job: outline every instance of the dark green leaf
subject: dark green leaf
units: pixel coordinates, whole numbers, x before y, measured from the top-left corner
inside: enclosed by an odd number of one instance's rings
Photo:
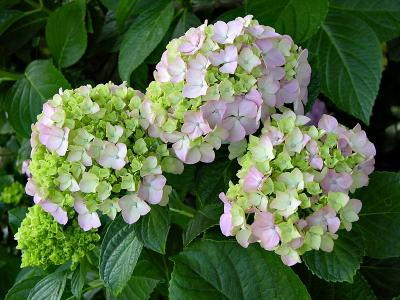
[[[364,255],[364,243],[361,234],[354,227],[353,230],[349,232],[342,230],[338,232],[339,238],[334,241],[334,246],[333,251],[329,253],[321,250],[307,252],[303,255],[303,259],[310,271],[322,279],[333,282],[352,282],[353,278],[360,266],[360,264]]]
[[[74,296],[78,299],[80,299],[85,282],[86,278],[86,275],[88,267],[86,261],[82,261],[79,265],[74,271],[72,275],[71,282],[71,291]]]
[[[315,34],[325,19],[327,14],[329,5],[328,0],[310,0],[306,1],[300,0],[283,0],[279,1],[271,0],[253,0],[248,2],[247,8],[248,12],[254,15],[256,19],[258,19],[261,24],[270,25],[276,28],[277,32],[284,34],[288,34],[297,42],[301,42],[306,40]]]
[[[21,135],[25,137],[30,137],[31,129],[31,125],[36,119],[37,114],[41,112],[43,102],[51,97],[58,92],[59,88],[70,88],[69,84],[64,77],[53,65],[49,60],[35,60],[29,64],[25,71],[24,77],[15,82],[9,93],[9,103],[8,108],[9,120],[14,129]]]
[[[18,73],[2,70],[0,70],[0,83],[2,83],[4,81],[15,81],[22,77],[23,75]]]
[[[169,197],[169,206],[171,218],[171,222],[178,225],[182,228],[184,229],[186,228],[189,221],[193,218],[196,211],[191,207],[185,204],[183,198],[182,199],[174,189],[170,194]]]
[[[330,8],[348,12],[359,17],[369,24],[373,30],[374,30],[381,41],[386,41],[394,38],[400,35],[400,2],[391,0],[367,0],[369,1],[361,0],[331,0],[330,4]]]
[[[185,10],[182,15],[177,24],[173,32],[172,37],[173,38],[177,38],[183,36],[189,28],[193,27],[197,27],[201,25],[201,21],[200,20],[197,16],[192,13]]]
[[[162,254],[165,254],[165,250],[166,242],[168,234],[170,227],[170,217],[168,207],[163,207],[156,205],[153,206],[148,214],[140,218],[138,222],[135,225],[135,230],[137,238],[141,241],[146,248],[153,250]]]
[[[369,282],[378,295],[383,299],[390,299],[400,294],[400,258],[391,258],[382,260],[370,259],[366,260],[361,267],[361,272],[364,276]]]
[[[354,279],[354,283],[341,282],[343,283],[333,283],[324,281],[320,279],[315,276],[311,275],[312,277],[305,281],[305,282],[312,297],[312,299],[331,300],[375,300],[376,297],[373,291],[367,282],[362,275],[356,274],[353,279]]]
[[[44,300],[42,299],[51,300],[57,300],[61,299],[65,287],[66,281],[66,272],[55,272],[45,277],[36,284],[31,290],[27,299],[30,300]]]
[[[120,28],[123,28],[124,24],[126,20],[133,11],[134,8],[136,3],[136,0],[119,0],[119,3],[117,8],[115,12],[115,15],[117,23]]]
[[[235,161],[231,161],[226,159],[215,160],[212,164],[205,164],[200,167],[196,178],[195,185],[195,191],[197,199],[200,202],[201,206],[208,204],[216,203],[220,201],[218,198],[219,193],[227,191],[228,184],[231,179],[235,177],[236,169]]]
[[[33,46],[34,37],[35,37],[45,24],[47,19],[47,15],[42,11],[39,11],[31,14],[26,14],[20,19],[11,26],[0,38],[0,54],[5,56],[9,55],[22,48],[29,42],[31,43],[29,47]]]
[[[226,22],[233,20],[238,17],[242,17],[246,15],[245,12],[245,8],[242,6],[229,10],[220,15],[215,21],[219,21],[218,20]]]
[[[144,277],[132,276],[130,280],[129,280],[121,294],[116,297],[112,296],[113,295],[108,295],[107,299],[114,300],[145,300],[149,299],[152,292],[156,286],[159,281],[154,279]]]
[[[355,197],[361,200],[363,204],[362,210],[359,215],[360,219],[356,224],[361,230],[365,239],[366,249],[366,255],[375,258],[381,258],[396,257],[400,256],[400,189],[400,173],[386,172],[374,172],[370,178],[369,185],[357,191]]]
[[[184,232],[183,241],[184,246],[188,245],[191,242],[200,234],[209,228],[217,224],[221,215],[223,211],[221,203],[217,203],[213,204],[210,204],[204,207],[197,212],[193,219],[188,223],[186,231]]]
[[[85,52],[87,44],[87,34],[85,24],[86,2],[85,0],[77,0],[62,6],[56,10],[49,16],[46,27],[46,41],[53,55],[56,65],[62,68],[70,66],[77,62]]]
[[[16,10],[0,10],[0,35],[4,33],[12,24],[18,20],[24,15],[23,12]]]
[[[319,62],[321,79],[321,90],[328,97],[341,109],[353,115],[368,124],[374,103],[378,92],[381,75],[381,50],[379,41],[370,27],[363,21],[355,16],[344,13],[330,12],[319,33],[310,43],[314,47],[319,58]]]
[[[106,287],[110,289],[113,293],[115,295],[119,294],[123,289],[130,278],[142,249],[142,244],[135,235],[134,225],[127,225],[120,214],[109,226],[103,240],[101,247],[99,270],[101,279],[105,282]]]
[[[164,174],[167,179],[167,184],[171,186],[178,194],[178,196],[182,199],[184,199],[188,192],[192,190],[193,190],[196,170],[196,166],[194,165],[185,165],[185,166],[184,170],[182,174],[178,175],[168,173]]]
[[[13,176],[11,175],[0,175],[0,194],[4,188],[14,182]]]
[[[15,284],[8,292],[5,298],[5,300],[27,300],[30,292],[35,286],[39,281],[43,279],[43,276],[36,276],[25,279]]]
[[[169,287],[171,300],[180,299],[256,299],[310,299],[306,289],[295,273],[288,267],[283,264],[276,254],[264,250],[254,244],[245,250],[235,242],[218,242],[207,240],[203,240],[195,243],[173,258],[175,265]]]
[[[17,207],[8,211],[8,221],[13,233],[15,234],[17,232],[20,225],[25,216],[28,211],[26,207]]]
[[[151,7],[140,14],[131,25],[125,35],[121,45],[121,49],[119,57],[119,70],[120,76],[123,80],[130,81],[130,75],[145,59],[155,48],[162,39],[167,31],[170,24],[172,22],[174,10],[173,3],[166,1],[156,1],[155,5],[150,5]]]

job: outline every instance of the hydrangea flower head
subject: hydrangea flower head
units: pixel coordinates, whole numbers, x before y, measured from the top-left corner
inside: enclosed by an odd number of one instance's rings
[[[22,250],[22,262],[21,267],[36,266],[45,269],[53,265],[61,265],[70,260],[72,261],[72,268],[74,268],[85,255],[96,247],[100,237],[94,230],[83,232],[75,220],[64,227],[59,224],[37,204],[30,208],[28,212],[17,232],[14,238],[18,241],[17,249]]]
[[[358,221],[358,214],[363,206],[359,199],[350,199],[349,192],[368,184],[368,175],[373,171],[374,165],[375,148],[358,125],[351,129],[341,126],[333,116],[323,115],[317,126],[307,125],[310,119],[283,108],[281,113],[272,113],[265,121],[260,137],[250,136],[246,152],[242,144],[229,148],[233,153],[230,157],[237,157],[242,168],[237,173],[239,180],[237,184],[230,183],[228,191],[219,195],[224,205],[224,213],[219,220],[222,233],[227,236],[235,236],[240,245],[247,247],[250,243],[257,242],[266,250],[273,251],[281,256],[283,262],[289,266],[301,262],[301,255],[310,250],[332,251],[340,229],[351,230],[353,222]],[[242,149],[242,156],[237,149]]]
[[[190,164],[200,161],[209,162],[215,158],[214,149],[218,149],[222,143],[234,143],[257,131],[264,111],[271,107],[280,107],[291,103],[297,112],[303,113],[303,105],[307,99],[307,86],[310,80],[311,70],[307,60],[308,52],[295,45],[289,36],[277,34],[273,28],[261,25],[249,15],[243,18],[237,18],[227,23],[219,21],[212,25],[205,23],[197,28],[190,28],[183,37],[170,41],[154,73],[155,80],[148,87],[144,103],[143,114],[147,118],[143,122],[143,126],[148,127],[151,136],[160,137],[164,142],[172,143],[176,156],[184,162]],[[59,131],[58,136],[63,135]]]
[[[160,139],[149,137],[141,124],[145,118],[140,114],[143,94],[128,87],[124,83],[118,86],[112,83],[92,87],[88,85],[74,90],[61,91],[43,105],[43,111],[38,117],[37,123],[32,126],[31,147],[32,145],[31,161],[24,164],[25,171],[29,176],[25,190],[27,194],[33,196],[35,203],[53,216],[58,223],[67,224],[69,212],[75,211],[79,225],[85,231],[101,226],[99,214],[106,214],[113,219],[121,209],[125,222],[130,223],[138,221],[138,211],[132,208],[139,205],[148,209],[138,208],[141,216],[148,213],[151,205],[159,204],[169,190],[165,178],[162,174],[163,170],[176,173],[183,171],[183,164],[169,152],[166,145]]]

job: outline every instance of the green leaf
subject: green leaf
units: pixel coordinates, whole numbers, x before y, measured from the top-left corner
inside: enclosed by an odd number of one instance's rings
[[[123,28],[124,25],[126,20],[130,15],[133,11],[134,8],[137,1],[135,0],[120,0],[117,8],[115,14],[116,20],[119,27],[119,28]]]
[[[172,37],[173,38],[177,38],[183,36],[189,28],[193,27],[197,27],[201,25],[201,22],[199,18],[194,14],[185,10],[182,15],[177,24],[173,32]]]
[[[101,279],[105,282],[106,287],[112,291],[114,295],[118,295],[123,289],[130,278],[142,249],[142,244],[138,239],[135,233],[134,225],[127,225],[120,214],[109,226],[103,240],[101,247],[99,270]]]
[[[2,192],[4,188],[14,182],[14,179],[12,175],[2,175],[4,174],[0,175],[0,193]]]
[[[329,0],[310,0],[306,1],[302,0],[283,0],[279,1],[271,0],[254,0],[248,2],[247,7],[248,12],[253,15],[261,24],[273,26],[279,33],[288,34],[297,42],[301,42],[306,40],[315,34],[325,19],[328,12]]]
[[[200,234],[209,228],[219,223],[219,219],[223,211],[221,203],[214,203],[216,204],[211,204],[204,207],[197,212],[193,219],[188,223],[187,228],[183,236],[183,242],[184,246],[188,245],[191,242]]]
[[[379,258],[397,257],[400,256],[400,200],[400,173],[386,172],[375,172],[370,177],[369,185],[359,190],[355,193],[354,197],[361,200],[363,204],[362,210],[359,215],[360,219],[356,224],[361,230],[365,239],[366,249],[366,255],[370,257]]]
[[[219,193],[226,191],[230,180],[235,179],[236,169],[236,165],[234,161],[227,160],[226,157],[223,159],[216,160],[211,164],[203,164],[199,169],[195,182],[195,192],[197,200],[200,202],[201,206],[208,204],[216,203],[220,201],[218,198]]]
[[[82,290],[84,286],[86,278],[86,275],[88,267],[86,261],[82,261],[79,265],[74,271],[72,275],[71,282],[71,291],[74,296],[78,299],[80,299],[81,298]]]
[[[51,274],[50,274],[45,277],[38,282],[31,290],[27,299],[30,300],[44,300],[42,299],[51,300],[57,300],[61,299],[65,286],[66,282],[66,278],[67,272],[56,272]]]
[[[41,111],[43,102],[51,97],[58,92],[59,88],[71,88],[69,84],[60,71],[59,72],[49,60],[35,60],[30,63],[25,70],[24,77],[15,82],[11,89],[10,89],[8,110],[9,120],[14,129],[21,135],[29,138],[31,131],[31,123],[35,122],[37,116]]]
[[[372,29],[374,30],[381,41],[385,41],[390,40],[400,35],[400,2],[391,0],[345,0],[347,1],[339,0],[331,0],[330,4],[330,8],[348,12],[359,17],[369,24]]]
[[[170,193],[169,198],[169,207],[171,218],[171,222],[178,225],[183,229],[186,229],[188,223],[194,216],[196,212],[193,208],[185,204],[184,201],[185,198],[180,197],[177,192],[174,190]]]
[[[156,47],[167,31],[173,19],[174,9],[173,3],[168,1],[156,1],[155,5],[150,5],[150,8],[141,13],[130,26],[123,39],[119,56],[119,70],[120,76],[123,80],[130,81],[130,75],[146,58]]]
[[[287,300],[294,299],[310,299],[307,290],[294,272],[288,267],[284,265],[276,254],[264,250],[258,245],[254,244],[245,249],[235,242],[218,242],[207,240],[203,240],[195,243],[173,258],[175,264],[170,283],[169,290],[171,300],[180,299],[194,299],[198,300],[207,299],[283,299]]]
[[[338,239],[334,241],[334,247],[332,252],[316,251],[315,250],[307,252],[303,255],[303,259],[309,270],[320,278],[332,282],[353,282],[353,278],[360,266],[360,264],[364,255],[364,243],[361,234],[354,227],[353,230],[349,232],[342,230],[338,232]]]
[[[391,258],[382,260],[370,259],[368,257],[361,267],[361,272],[368,281],[379,296],[383,299],[390,299],[400,294],[400,258]]]
[[[9,27],[9,29],[0,36],[0,55],[7,56],[26,46],[27,43],[33,41],[35,37],[45,24],[47,19],[47,15],[42,11],[37,11],[37,12],[28,14],[24,14],[20,19]],[[30,44],[27,48],[31,48]]]
[[[21,78],[24,75],[14,72],[12,72],[4,70],[0,70],[0,84],[5,81],[15,81]]]
[[[153,250],[162,254],[165,254],[165,250],[166,242],[170,226],[171,219],[170,218],[168,207],[163,207],[156,205],[151,207],[150,212],[146,215],[141,217],[137,223],[134,226],[137,238],[141,241],[146,248]]]
[[[61,68],[64,68],[72,65],[80,59],[86,50],[87,42],[87,34],[85,24],[86,2],[85,0],[76,0],[60,7],[49,16],[46,26],[46,40],[54,58],[55,64]]]
[[[15,234],[18,230],[22,221],[25,217],[25,216],[28,211],[29,210],[25,207],[17,207],[8,211],[8,221],[13,233]]]
[[[24,14],[23,12],[16,10],[0,10],[0,35],[4,33],[12,24],[21,18]]]
[[[368,283],[361,274],[356,274],[353,279],[354,279],[354,283],[341,282],[343,283],[332,283],[324,281],[314,276],[305,280],[308,289],[313,299],[319,299],[342,300],[375,300],[376,296],[371,288]]]
[[[368,125],[374,103],[378,92],[381,75],[381,50],[379,41],[370,27],[363,21],[357,17],[346,13],[330,12],[320,31],[310,43],[316,51],[319,58],[321,81],[321,91],[334,102],[337,107],[358,118]]]
[[[221,21],[228,22],[238,17],[242,17],[246,15],[245,9],[243,6],[239,6],[239,7],[226,11],[219,16],[217,17],[215,21]]]
[[[43,279],[43,276],[34,276],[16,283],[8,292],[5,298],[5,300],[24,300],[28,298],[30,292],[35,286],[39,281]]]
[[[188,192],[194,189],[194,183],[196,171],[196,166],[194,165],[185,165],[185,167],[183,173],[178,175],[174,174],[166,173],[165,176],[167,179],[167,184],[171,186],[178,194],[178,196],[182,199],[184,199]]]
[[[108,295],[107,299],[114,300],[133,300],[131,299],[140,300],[145,300],[149,299],[152,292],[155,288],[158,282],[158,280],[153,279],[144,277],[132,276],[130,280],[129,280],[121,294],[116,297],[112,296],[113,295]]]

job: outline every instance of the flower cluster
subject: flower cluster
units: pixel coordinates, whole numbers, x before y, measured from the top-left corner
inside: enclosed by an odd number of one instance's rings
[[[362,204],[359,199],[350,199],[348,194],[358,188],[367,185],[369,174],[373,171],[374,165],[375,148],[358,125],[350,130],[339,124],[333,116],[323,115],[317,126],[305,126],[310,120],[307,116],[297,116],[292,110],[282,110],[283,114],[273,114],[266,120],[260,137],[250,136],[246,154],[237,159],[242,167],[238,172],[239,182],[230,186],[226,194],[221,193],[220,198],[224,204],[224,212],[220,219],[221,232],[226,236],[236,236],[237,241],[244,247],[254,242],[259,242],[264,249],[275,252],[281,256],[283,262],[289,266],[301,261],[299,256],[312,249],[331,252],[340,227],[351,231],[352,223],[357,221]]]
[[[264,111],[269,107],[280,107],[286,104],[292,103],[296,112],[303,113],[303,104],[307,99],[307,86],[310,80],[311,69],[307,60],[308,52],[297,46],[289,36],[277,34],[273,28],[261,25],[249,15],[226,23],[219,21],[212,25],[204,24],[196,28],[189,29],[184,36],[171,41],[157,66],[154,74],[155,80],[148,87],[143,105],[144,127],[149,129],[149,134],[154,137],[160,137],[163,141],[171,143],[176,156],[187,164],[193,164],[199,161],[210,162],[214,160],[214,149],[218,149],[222,142],[236,142],[257,131]]]
[[[76,265],[86,254],[95,248],[97,243],[101,238],[94,230],[87,232],[83,232],[75,220],[72,224],[65,227],[61,226],[47,213],[39,205],[35,205],[29,208],[29,211],[21,224],[15,237],[18,242],[17,249],[22,249],[22,262],[21,267],[33,266],[37,266],[45,269],[53,265],[61,265],[70,260],[72,261],[72,266]]]
[[[17,205],[20,201],[24,195],[24,190],[23,186],[20,182],[16,181],[11,184],[11,185],[4,187],[4,188],[0,195],[0,202],[4,202],[2,203]]]
[[[77,218],[80,226],[86,231],[101,226],[98,211],[113,219],[120,210],[126,223],[133,223],[151,210],[149,204],[166,204],[170,188],[166,185],[166,178],[162,175],[162,171],[177,173],[183,171],[183,164],[177,159],[171,156],[166,144],[158,139],[149,137],[140,125],[141,118],[140,113],[143,95],[139,92],[127,87],[124,83],[119,86],[109,83],[99,85],[93,88],[89,85],[73,90],[61,91],[43,105],[43,111],[38,117],[38,122],[32,126],[31,146],[32,146],[31,160],[27,169],[24,163],[24,170],[30,176],[25,189],[27,194],[33,196],[35,202],[54,217],[61,224],[66,224],[68,220],[68,213],[74,211],[78,214]]]

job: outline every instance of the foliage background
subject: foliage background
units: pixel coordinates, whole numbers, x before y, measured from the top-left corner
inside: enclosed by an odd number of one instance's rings
[[[117,221],[102,230],[103,242],[72,274],[66,265],[56,270],[19,269],[20,262],[13,236],[32,201],[25,195],[19,204],[0,203],[0,299],[14,285],[6,299],[73,299],[83,291],[86,299],[117,298],[110,291],[122,291],[117,299],[157,299],[169,297],[173,299],[255,299],[267,297],[273,299],[323,299],[390,299],[400,295],[400,196],[399,153],[400,108],[398,88],[400,84],[400,2],[395,0],[250,0],[246,1],[216,0],[169,1],[165,0],[80,0],[68,1],[46,0],[2,0],[0,4],[0,193],[13,182],[26,183],[21,171],[21,162],[29,157],[30,126],[41,109],[41,104],[61,87],[68,88],[88,84],[126,81],[135,88],[143,91],[152,79],[152,73],[168,41],[183,34],[188,28],[199,25],[206,19],[211,22],[252,14],[263,24],[275,27],[278,32],[291,35],[295,42],[311,50],[312,79],[309,89],[309,109],[316,97],[322,99],[343,124],[351,127],[360,121],[377,148],[376,169],[369,186],[356,194],[365,202],[359,223],[350,234],[341,236],[332,254],[311,253],[305,256],[305,263],[291,270],[283,266],[276,257],[256,247],[245,250],[230,242],[214,242],[221,239],[217,224],[221,209],[216,196],[234,176],[237,166],[226,159],[226,149],[221,149],[214,164],[189,166],[182,177],[169,176],[168,183],[175,188],[168,210],[153,209],[151,214],[138,224],[130,227]],[[127,261],[131,261],[130,268],[120,270]],[[111,240],[122,246],[113,249]]]

